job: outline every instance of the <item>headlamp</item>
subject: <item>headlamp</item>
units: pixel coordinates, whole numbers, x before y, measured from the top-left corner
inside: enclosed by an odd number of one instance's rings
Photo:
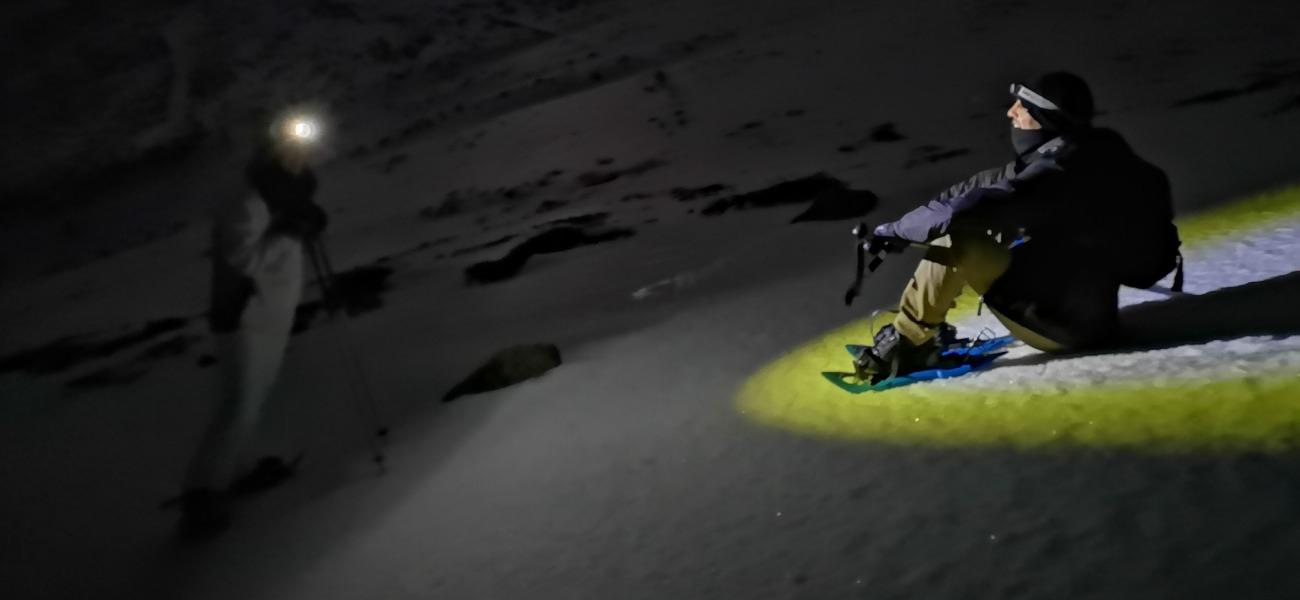
[[[1044,110],[1061,111],[1060,107],[1040,94],[1021,84],[1013,83],[1010,87],[1010,92],[1013,96]]]
[[[284,119],[279,127],[278,136],[282,139],[293,143],[307,145],[316,142],[320,136],[320,126],[313,117],[302,115],[295,115]]]

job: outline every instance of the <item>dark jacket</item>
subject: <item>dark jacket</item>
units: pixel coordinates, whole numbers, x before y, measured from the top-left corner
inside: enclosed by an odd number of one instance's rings
[[[1175,267],[1178,243],[1168,179],[1163,171],[1139,157],[1119,134],[1110,129],[1092,129],[1072,138],[1054,138],[1022,161],[983,171],[955,185],[893,223],[885,225],[880,233],[918,242],[930,242],[956,228],[990,230],[1012,236],[1023,234],[1027,242],[1013,250],[1011,267],[985,296],[986,302],[1014,320],[1071,347],[1095,345],[1115,324],[1118,285],[1147,287]]]
[[[276,244],[288,241],[297,242],[285,227],[278,225],[294,214],[305,212],[324,213],[312,202],[317,182],[310,169],[296,175],[289,173],[264,154],[253,159],[247,167],[246,178],[256,195],[222,202],[214,216],[210,308],[208,316],[210,330],[216,333],[229,333],[237,330],[248,302],[258,291],[255,278],[265,267],[265,256]]]
[[[1172,221],[1169,182],[1164,172],[1139,157],[1119,134],[1110,129],[1093,129],[1074,139],[1056,138],[1043,145],[1026,159],[977,173],[967,180],[954,185],[888,227],[894,236],[916,242],[928,242],[943,236],[953,225],[1007,232],[1024,231],[1031,239],[1101,252],[1104,256],[1112,256],[1152,235],[1163,235],[1158,224]]]

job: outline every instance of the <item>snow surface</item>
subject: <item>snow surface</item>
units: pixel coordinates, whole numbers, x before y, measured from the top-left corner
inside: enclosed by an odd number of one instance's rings
[[[1262,375],[1300,373],[1300,335],[1258,335],[1150,350],[1069,357],[1048,357],[1026,346],[1013,348],[998,368],[955,381],[936,382],[934,387],[957,386],[968,389],[997,389],[1016,385],[1067,389],[1080,386],[1129,382],[1164,383],[1199,380],[1221,380],[1245,374]],[[1296,252],[1300,247],[1300,219],[1291,218],[1280,222],[1272,222],[1241,235],[1187,248],[1184,254],[1189,274],[1183,291],[1188,294],[1202,294],[1291,275],[1297,268]],[[1166,292],[1121,288],[1121,308],[1148,302],[1163,302],[1175,297]],[[1000,334],[1006,330],[989,312],[958,323],[959,327],[977,332],[987,328]],[[1201,314],[1198,319],[1215,320],[1223,315]],[[1196,322],[1185,324],[1190,330],[1198,327]],[[1236,310],[1252,310],[1251,306],[1239,306]]]
[[[563,12],[521,3],[462,3],[468,26],[423,3],[200,4],[196,64],[233,57],[231,86],[167,110],[169,53],[130,35],[164,31],[183,39],[186,20],[166,10],[108,15],[67,4],[21,3],[6,47],[31,43],[34,63],[11,79],[39,110],[19,114],[24,151],[5,149],[6,178],[135,160],[142,145],[166,143],[185,109],[212,134],[189,159],[70,202],[5,206],[0,278],[0,357],[74,334],[113,334],[160,317],[200,315],[207,297],[205,207],[222,194],[239,193],[240,133],[259,104],[309,98],[329,105],[332,158],[321,169],[321,199],[333,217],[329,241],[341,269],[397,255],[384,307],[342,326],[322,323],[295,339],[258,450],[306,449],[306,469],[295,483],[243,506],[233,532],[205,548],[179,547],[170,538],[174,516],[154,509],[176,487],[212,401],[212,370],[193,366],[206,341],[181,356],[136,363],[134,350],[97,358],[54,375],[0,374],[0,586],[6,598],[649,598],[1288,597],[1300,594],[1297,460],[1292,456],[1149,457],[1107,452],[958,451],[825,442],[758,427],[735,413],[732,394],[756,369],[804,341],[895,300],[913,264],[886,263],[851,312],[839,303],[852,268],[847,223],[786,224],[801,206],[702,218],[668,191],[720,183],[744,192],[823,170],[883,198],[871,221],[891,218],[953,180],[1006,159],[1005,82],[1060,65],[1092,81],[1104,118],[1171,175],[1183,213],[1293,180],[1300,111],[1284,109],[1297,93],[1294,2],[1277,0],[1225,7],[1218,1],[1027,3],[1005,0],[896,2],[585,2]],[[638,234],[625,241],[535,258],[517,279],[481,288],[461,285],[464,266],[504,253],[506,246],[453,257],[451,253],[556,219],[601,211]],[[524,385],[443,405],[437,398],[490,353],[508,344],[536,341],[558,343],[565,366]],[[1199,292],[1288,272],[1295,249],[1240,240],[1189,257],[1189,290]],[[356,345],[393,431],[389,473],[375,477],[340,372],[340,342]],[[1162,351],[1176,370],[1225,352],[1244,370],[1294,367],[1295,351],[1255,361],[1249,339]],[[488,192],[533,181],[559,168],[555,183],[516,202],[487,193],[464,213],[433,222],[417,216],[454,190]],[[1135,354],[1013,369],[1143,369],[1157,363]],[[127,384],[69,390],[67,381],[103,368],[142,368],[146,374]],[[665,165],[598,186],[582,186],[578,175],[652,161]],[[894,123],[905,140],[838,152],[883,123]],[[485,16],[514,7],[533,36],[511,26],[486,37]],[[43,115],[90,109],[46,146]],[[427,30],[436,40],[410,58],[389,57],[374,41],[400,49]],[[953,159],[904,168],[917,158],[963,148]],[[85,56],[109,58],[78,70],[57,68]],[[557,212],[534,213],[543,200],[571,201]],[[59,94],[74,77],[90,77],[76,95]],[[1174,104],[1225,89],[1222,101]],[[191,320],[180,333],[203,337],[201,322]]]

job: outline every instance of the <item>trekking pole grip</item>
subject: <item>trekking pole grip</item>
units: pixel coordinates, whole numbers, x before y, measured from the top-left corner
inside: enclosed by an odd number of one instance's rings
[[[864,244],[869,234],[870,229],[865,222],[859,222],[852,231],[855,238],[856,260],[855,279],[844,295],[844,301],[846,306],[850,306],[856,297],[860,294],[860,290],[864,275],[866,249]]]

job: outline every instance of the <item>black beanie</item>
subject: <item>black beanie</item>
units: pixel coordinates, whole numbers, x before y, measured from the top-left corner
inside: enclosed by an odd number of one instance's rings
[[[313,170],[307,168],[298,173],[290,173],[274,156],[273,151],[263,147],[253,156],[245,168],[246,179],[273,212],[280,212],[304,205],[312,202],[317,183]]]
[[[1081,77],[1069,72],[1058,71],[1046,74],[1038,78],[1032,86],[1012,85],[1012,94],[1025,101],[1019,90],[1025,88],[1045,98],[1057,106],[1057,110],[1052,110],[1029,101],[1022,102],[1036,120],[1046,128],[1062,131],[1089,127],[1095,112],[1093,97],[1088,85]]]

